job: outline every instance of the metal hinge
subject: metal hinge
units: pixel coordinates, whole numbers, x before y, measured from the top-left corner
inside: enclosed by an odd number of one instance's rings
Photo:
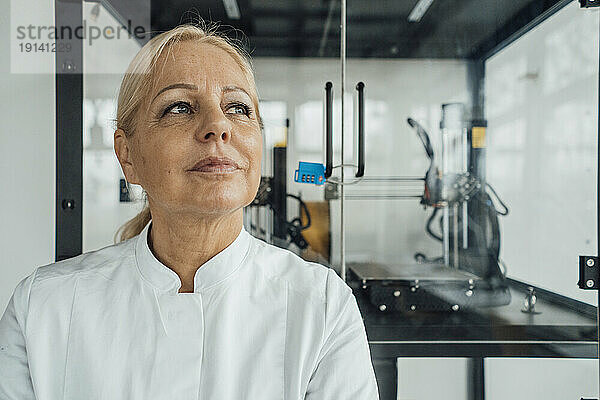
[[[600,7],[600,0],[579,0],[579,1],[581,8]]]
[[[599,287],[600,274],[599,273],[599,258],[595,256],[579,256],[579,280],[578,284],[579,288],[586,290],[597,290]]]

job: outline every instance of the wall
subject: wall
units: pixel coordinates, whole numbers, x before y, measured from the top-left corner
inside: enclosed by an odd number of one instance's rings
[[[0,192],[0,282],[0,308],[3,312],[17,283],[37,267],[54,261],[55,193],[55,98],[54,60],[53,56],[36,58],[39,67],[44,73],[23,73],[18,62],[11,73],[11,57],[5,56],[11,53],[11,39],[16,33],[15,24],[34,23],[53,24],[54,12],[52,0],[41,2],[32,0],[18,1],[0,0],[0,55],[0,97],[1,101],[0,114],[0,181],[2,185]]]

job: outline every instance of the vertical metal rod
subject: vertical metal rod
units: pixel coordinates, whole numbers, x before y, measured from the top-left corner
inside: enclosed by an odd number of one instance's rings
[[[463,217],[462,215],[463,223],[463,240],[462,238],[463,244],[463,249],[467,249],[468,247],[468,202],[463,200],[462,205],[462,209]]]
[[[463,231],[462,246],[463,250],[468,248],[468,202],[463,200],[462,205],[462,229]],[[468,129],[464,128],[462,137],[463,159],[463,172],[468,172],[468,143],[467,130]]]
[[[262,207],[255,207],[256,213],[256,225],[258,233],[258,237],[262,239],[264,239],[264,235],[263,237],[261,226],[262,228]]]
[[[467,135],[467,129],[463,127],[463,131],[461,139],[462,153],[462,159],[463,163],[462,168],[463,166],[463,172],[467,172],[468,170],[467,148],[467,142],[468,144]]]
[[[444,264],[448,266],[450,265],[449,246],[449,220],[448,205],[446,204],[443,209],[443,246],[443,250]]]
[[[468,379],[468,388],[467,400],[485,400],[485,359],[481,357],[471,358],[467,359]]]
[[[340,209],[341,227],[340,231],[341,251],[341,276],[342,280],[346,281],[345,246],[345,237],[344,233],[345,229],[344,212],[344,166],[343,168],[344,159],[344,100],[346,77],[346,24],[346,0],[341,0],[341,42],[340,46],[341,58],[341,135],[341,180],[342,184],[340,186]]]
[[[272,243],[272,233],[273,217],[273,213],[272,209],[265,207],[266,211],[266,217],[267,215],[266,222],[266,232],[267,230],[266,238],[266,242],[268,243]]]
[[[255,234],[255,236],[260,238],[260,233],[258,225],[259,217],[258,219],[258,214],[259,212],[258,207],[253,207],[253,216],[252,220],[253,230]]]
[[[252,234],[253,234],[252,223],[252,218],[253,212],[252,208],[248,208],[247,212],[246,221],[248,229],[248,231]]]
[[[268,243],[268,233],[269,213],[269,208],[267,207],[262,206],[261,208],[260,206],[261,212],[261,224],[263,233],[263,237],[264,241]]]
[[[454,268],[458,268],[458,247],[459,249],[458,242],[458,203],[454,203],[453,206],[453,266]]]
[[[442,185],[441,195],[444,203],[442,224],[443,234],[443,252],[444,264],[448,266],[450,265],[449,244],[449,213],[447,199],[447,189],[444,181],[445,175],[448,169],[448,159],[447,155],[448,147],[448,134],[445,128],[442,128],[441,132],[442,138],[442,169],[441,173]]]

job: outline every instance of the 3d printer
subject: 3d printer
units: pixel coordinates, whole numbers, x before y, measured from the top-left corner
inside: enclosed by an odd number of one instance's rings
[[[441,138],[441,158],[436,156],[428,134],[418,122],[409,118],[408,123],[416,132],[423,144],[430,163],[424,179],[424,189],[420,204],[433,210],[426,225],[428,234],[442,243],[442,256],[430,258],[420,252],[415,254],[415,263],[408,265],[386,265],[375,263],[348,263],[350,278],[366,291],[371,302],[382,311],[456,311],[469,308],[498,306],[510,303],[510,292],[504,275],[500,267],[500,234],[498,214],[507,215],[508,209],[484,178],[485,124],[482,120],[465,123],[464,104],[455,103],[442,105]],[[498,210],[488,191],[494,196],[502,209]],[[434,232],[434,224],[439,224],[439,233]]]

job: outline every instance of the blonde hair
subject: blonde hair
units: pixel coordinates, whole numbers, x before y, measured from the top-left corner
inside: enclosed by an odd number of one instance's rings
[[[253,70],[249,54],[244,50],[241,44],[222,35],[217,32],[218,25],[200,20],[199,22],[183,24],[156,36],[146,43],[138,52],[132,60],[125,73],[119,91],[117,109],[116,128],[124,131],[127,137],[133,135],[136,129],[137,117],[145,98],[150,95],[150,91],[155,78],[158,60],[166,49],[168,55],[172,46],[178,43],[188,41],[213,45],[227,52],[238,64],[250,85],[250,95],[255,104],[256,113],[259,123],[262,129],[262,122],[258,108],[258,97]],[[139,234],[151,219],[151,215],[146,192],[143,194],[143,208],[136,216],[121,226],[117,231],[114,238],[115,243],[129,239]]]

